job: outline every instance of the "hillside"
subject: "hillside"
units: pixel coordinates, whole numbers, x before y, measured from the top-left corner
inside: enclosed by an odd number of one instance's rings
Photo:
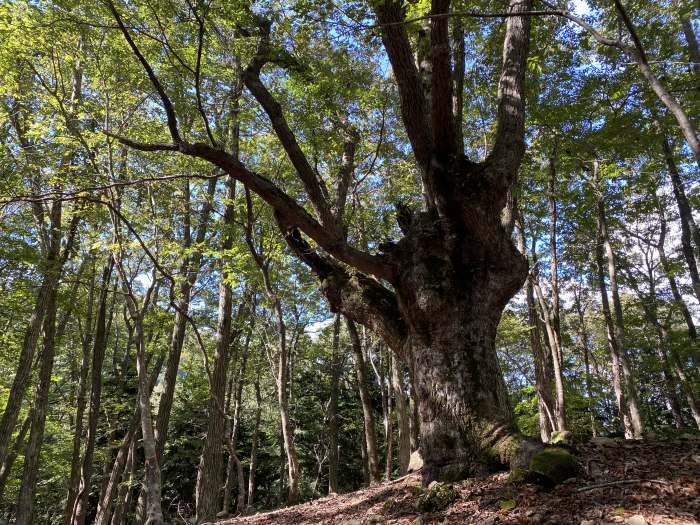
[[[681,439],[638,442],[603,438],[577,447],[581,471],[579,476],[549,491],[536,485],[526,484],[515,485],[509,482],[507,473],[498,473],[484,478],[467,480],[452,486],[459,498],[442,511],[420,514],[416,509],[417,498],[422,492],[418,475],[412,475],[398,482],[386,483],[353,493],[324,498],[280,510],[221,521],[219,525],[313,524],[356,525],[372,524],[401,525],[435,524],[514,525],[598,525],[618,523],[630,525],[688,525],[700,523],[700,438],[687,436]]]

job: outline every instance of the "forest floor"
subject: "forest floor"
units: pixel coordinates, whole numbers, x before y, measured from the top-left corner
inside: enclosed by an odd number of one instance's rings
[[[576,451],[580,464],[580,475],[551,490],[529,484],[514,485],[508,481],[508,474],[504,472],[481,478],[473,478],[452,485],[459,498],[442,511],[422,514],[416,510],[417,497],[422,493],[419,475],[411,475],[398,482],[385,483],[351,493],[319,499],[283,509],[225,520],[216,525],[309,525],[313,524],[354,525],[376,524],[397,525],[461,524],[472,525],[601,525],[606,524],[647,525],[681,525],[700,524],[700,439],[696,437],[663,441],[632,441],[604,439],[577,446]]]

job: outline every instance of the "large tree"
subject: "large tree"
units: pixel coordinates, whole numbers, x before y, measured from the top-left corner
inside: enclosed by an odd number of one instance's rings
[[[399,241],[381,244],[373,254],[348,243],[344,228],[332,212],[330,193],[310,163],[287,120],[282,107],[262,80],[262,68],[282,63],[286,54],[270,40],[271,22],[254,15],[259,46],[243,72],[244,84],[266,113],[307,195],[311,213],[270,179],[251,170],[214,141],[201,101],[199,68],[194,71],[195,91],[210,143],[190,142],[182,135],[173,101],[121,16],[119,7],[110,2],[112,15],[155,90],[165,111],[171,142],[166,144],[145,144],[120,136],[121,143],[145,151],[172,151],[207,160],[260,196],[274,209],[276,221],[290,248],[310,267],[332,309],[376,331],[402,360],[413,362],[421,423],[421,447],[425,462],[424,481],[464,476],[481,467],[487,449],[507,463],[515,428],[495,349],[495,334],[504,306],[525,281],[527,261],[513,246],[507,212],[503,215],[524,151],[524,81],[530,36],[529,16],[517,16],[531,9],[529,0],[511,0],[507,8],[493,145],[485,160],[476,163],[465,156],[457,130],[462,120],[453,103],[453,72],[449,41],[450,0],[432,0],[428,36],[420,37],[417,52],[409,35],[405,9],[401,2],[386,0],[371,3],[399,92],[402,119],[420,175],[423,199],[421,209],[397,206],[397,220],[404,236]],[[204,13],[191,8],[199,26],[198,57],[203,53]]]

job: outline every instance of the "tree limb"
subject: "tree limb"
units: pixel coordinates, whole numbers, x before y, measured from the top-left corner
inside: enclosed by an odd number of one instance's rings
[[[432,152],[432,141],[430,133],[429,119],[427,113],[427,103],[409,39],[405,24],[405,15],[401,2],[394,0],[383,0],[375,9],[381,32],[383,43],[392,66],[392,70],[398,86],[401,103],[402,118],[416,159],[423,172],[427,172]]]

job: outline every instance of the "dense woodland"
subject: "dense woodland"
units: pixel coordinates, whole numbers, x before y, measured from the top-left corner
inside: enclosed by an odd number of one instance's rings
[[[412,451],[421,450],[423,481],[462,479],[488,469],[514,467],[533,442],[574,441],[610,434],[636,439],[700,430],[700,218],[698,118],[700,114],[700,5],[684,0],[578,0],[567,5],[557,0],[353,0],[342,2],[315,0],[3,0],[0,11],[0,523],[82,525],[201,523],[357,489],[406,474]]]

